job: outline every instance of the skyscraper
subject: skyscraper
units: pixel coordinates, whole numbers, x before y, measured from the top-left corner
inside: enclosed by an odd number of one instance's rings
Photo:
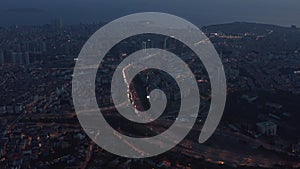
[[[4,63],[4,55],[3,51],[0,51],[0,65],[3,65]]]
[[[15,64],[22,64],[20,65],[26,64],[26,65],[30,64],[30,62],[29,53],[27,52],[21,53],[23,52],[13,52],[12,55],[12,63]]]
[[[63,27],[63,24],[61,19],[55,19],[54,21],[53,19],[53,24],[54,28],[58,29],[57,28],[59,29]]]
[[[20,62],[21,58],[20,60],[21,54],[17,52],[12,52],[12,63],[15,64],[20,64]]]
[[[23,55],[24,62],[26,65],[30,64],[29,52],[25,52]]]

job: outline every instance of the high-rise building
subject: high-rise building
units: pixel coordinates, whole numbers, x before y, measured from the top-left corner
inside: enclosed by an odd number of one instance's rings
[[[22,53],[18,52],[13,52],[12,55],[12,63],[15,64],[23,64],[23,63],[22,60],[23,62],[22,57]]]
[[[144,49],[153,48],[154,46],[153,41],[152,41],[149,39],[146,40],[148,41],[143,41],[142,44],[142,49]]]
[[[4,58],[4,54],[1,50],[0,53],[0,65],[3,65],[5,62]]]
[[[47,52],[47,46],[46,42],[42,42],[42,52]]]
[[[12,64],[16,64],[18,59],[18,53],[14,52],[11,53]]]
[[[23,55],[24,59],[24,63],[27,65],[31,63],[30,62],[29,52],[25,52]]]
[[[15,64],[19,64],[23,65],[23,64],[27,65],[30,64],[29,52],[23,52],[25,53],[19,52],[12,52],[12,63]]]
[[[63,26],[62,20],[60,19],[55,19],[53,22],[54,29],[55,28],[62,28]]]

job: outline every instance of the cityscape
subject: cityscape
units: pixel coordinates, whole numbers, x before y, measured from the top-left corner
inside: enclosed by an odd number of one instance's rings
[[[199,27],[211,41],[219,55],[224,67],[227,83],[227,99],[223,116],[213,136],[201,145],[197,140],[203,126],[209,110],[211,99],[211,87],[209,78],[205,68],[194,52],[175,38],[151,34],[142,34],[125,39],[111,49],[97,69],[96,87],[95,91],[99,108],[104,112],[103,116],[113,128],[124,135],[138,137],[148,137],[157,135],[167,130],[177,119],[181,98],[179,89],[172,77],[165,72],[153,69],[146,70],[138,74],[128,85],[129,90],[128,97],[137,110],[146,110],[150,108],[149,97],[150,92],[155,89],[163,90],[168,101],[163,115],[153,122],[146,124],[133,123],[119,114],[117,108],[111,97],[111,82],[116,66],[135,51],[156,48],[166,50],[177,55],[187,64],[195,76],[201,97],[200,107],[196,122],[190,132],[178,145],[167,152],[153,157],[137,159],[121,157],[108,152],[96,144],[84,131],[77,118],[72,97],[72,82],[74,67],[83,46],[90,37],[107,22],[67,24],[61,19],[54,19],[51,23],[36,25],[17,25],[0,27],[0,168],[7,169],[53,168],[108,169],[138,169],[142,168],[189,169],[249,168],[258,169],[268,168],[273,169],[300,168],[300,113],[300,29],[296,25],[284,26],[251,22],[234,22],[208,25]],[[190,116],[179,120],[189,122]],[[196,91],[189,91],[186,95],[191,95]],[[178,69],[176,64],[173,69]]]

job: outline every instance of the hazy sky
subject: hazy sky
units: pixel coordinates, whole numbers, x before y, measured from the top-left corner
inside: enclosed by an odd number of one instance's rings
[[[68,24],[73,23],[78,23],[82,22],[87,23],[95,21],[109,21],[128,14],[139,12],[164,12],[174,14],[184,18],[199,26],[238,21],[257,22],[288,26],[294,24],[300,26],[300,0],[0,0],[0,25],[4,26],[18,24],[39,24],[47,23],[56,18],[61,18],[63,22]]]

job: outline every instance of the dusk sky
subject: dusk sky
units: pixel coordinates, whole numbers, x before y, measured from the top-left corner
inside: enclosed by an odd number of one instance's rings
[[[287,26],[294,25],[300,26],[300,0],[146,0],[60,0],[1,0],[0,5],[0,25],[3,26],[23,24],[29,25],[32,24],[42,24],[47,23],[56,18],[61,18],[64,24],[88,23],[102,21],[109,21],[128,14],[139,12],[164,12],[174,14],[190,21],[199,26],[238,21],[255,22],[271,24]]]

